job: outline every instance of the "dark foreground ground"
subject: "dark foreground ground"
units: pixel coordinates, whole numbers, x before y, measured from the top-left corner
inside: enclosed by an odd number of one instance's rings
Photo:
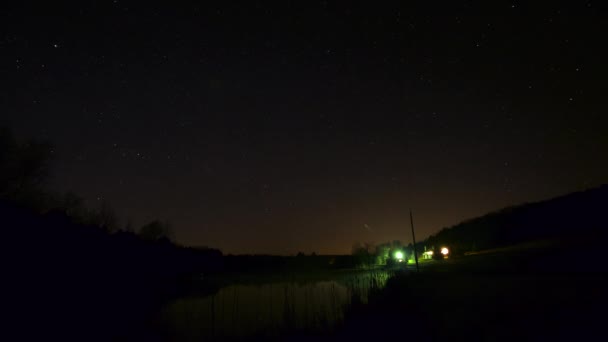
[[[298,333],[287,332],[276,339],[294,341],[376,341],[380,340],[455,341],[516,341],[527,340],[578,341],[588,339],[604,339],[606,322],[605,313],[608,303],[606,268],[601,251],[575,257],[563,245],[556,248],[533,248],[525,250],[516,249],[421,263],[420,273],[411,267],[397,272],[384,288],[373,291],[367,304],[357,304],[356,300],[346,312],[345,322],[330,333],[315,336],[305,332]],[[246,340],[268,340],[268,337],[252,337]]]
[[[537,253],[499,254],[472,256],[423,264],[420,273],[402,273],[390,280],[385,288],[373,294],[368,305],[351,308],[345,325],[326,340],[365,340],[391,338],[430,340],[499,341],[540,340],[564,340],[603,339],[605,335],[608,281],[602,259],[566,258],[562,250],[551,253]]]

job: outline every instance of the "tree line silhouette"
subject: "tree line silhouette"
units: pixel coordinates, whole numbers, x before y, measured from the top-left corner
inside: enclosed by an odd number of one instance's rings
[[[73,192],[67,192],[63,194],[53,193],[45,188],[51,175],[51,166],[53,158],[53,146],[49,142],[32,139],[22,142],[18,142],[8,127],[0,127],[0,200],[6,202],[29,208],[41,214],[53,211],[61,211],[70,218],[73,223],[78,224],[96,226],[111,234],[120,231],[135,232],[131,219],[122,227],[115,211],[107,200],[101,200],[98,208],[87,208],[84,200]],[[141,237],[148,240],[172,239],[174,234],[168,221],[162,221],[157,219],[143,225],[138,232]]]
[[[425,246],[438,249],[442,246],[450,246],[450,254],[459,255],[466,253],[506,247],[534,241],[551,241],[560,246],[567,248],[572,254],[581,253],[585,250],[599,251],[599,246],[604,244],[608,235],[608,185],[603,185],[598,187],[538,202],[508,207],[443,229],[419,244],[419,251]]]
[[[81,198],[72,193],[57,194],[44,189],[49,178],[53,152],[52,145],[46,142],[31,140],[24,142],[18,142],[7,128],[1,128],[0,133],[0,224],[2,228],[4,261],[3,278],[11,295],[5,305],[17,320],[12,326],[23,339],[38,338],[37,334],[65,339],[92,340],[105,340],[137,333],[157,309],[167,299],[182,292],[192,275],[219,272],[222,268],[223,259],[220,250],[201,248],[187,248],[171,242],[172,233],[170,225],[166,222],[155,220],[142,226],[138,233],[133,232],[132,222],[122,226],[108,202],[103,201],[98,209],[87,208]]]

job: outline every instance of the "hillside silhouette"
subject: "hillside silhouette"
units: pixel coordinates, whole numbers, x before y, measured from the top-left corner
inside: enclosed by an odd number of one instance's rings
[[[188,248],[177,245],[170,240],[172,234],[169,223],[156,220],[144,225],[135,233],[131,223],[122,229],[116,214],[105,200],[98,209],[85,207],[83,199],[72,193],[58,194],[47,190],[46,185],[51,173],[53,147],[50,143],[36,140],[18,141],[8,128],[0,127],[0,226],[2,230],[2,245],[5,267],[2,272],[10,295],[5,305],[17,324],[11,325],[23,339],[45,336],[82,340],[105,340],[139,333],[160,305],[173,295],[183,292],[192,276],[217,272],[223,268],[222,252],[207,248]],[[198,288],[199,292],[213,292],[214,288]]]
[[[559,250],[562,258],[572,258],[581,257],[595,261],[602,259],[602,249],[608,235],[608,184],[599,187],[554,198],[548,200],[509,207],[445,228],[420,243],[420,248],[438,249],[442,246],[450,246],[451,255],[457,256],[496,251],[504,251],[513,246],[523,246],[512,250],[540,249]]]
[[[222,259],[221,252],[211,249],[180,248],[166,239],[151,241],[129,232],[109,233],[99,226],[76,224],[63,212],[56,210],[43,214],[6,202],[0,202],[0,214],[3,230],[3,249],[7,266],[3,273],[11,294],[8,305],[17,322],[25,324],[21,333],[23,337],[30,337],[43,331],[51,336],[89,340],[94,339],[106,340],[118,336],[128,335],[142,327],[163,301],[181,291],[178,280],[196,273],[203,274],[216,271],[221,267]],[[40,330],[27,330],[34,323]]]

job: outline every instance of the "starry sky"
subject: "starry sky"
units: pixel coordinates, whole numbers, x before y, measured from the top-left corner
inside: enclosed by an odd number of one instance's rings
[[[419,240],[460,221],[509,205],[539,200],[596,186],[608,181],[608,124],[606,99],[608,18],[599,1],[552,2],[534,7],[523,1],[376,2],[286,1],[276,2],[194,2],[190,5],[156,5],[122,1],[76,1],[70,4],[16,2],[1,9],[0,50],[0,124],[10,126],[19,138],[47,139],[54,143],[53,190],[77,192],[93,208],[106,199],[125,222],[129,217],[138,227],[154,217],[171,221],[179,244],[218,247],[226,253],[349,253],[354,241],[379,243],[397,239],[410,243],[408,210],[412,208]]]

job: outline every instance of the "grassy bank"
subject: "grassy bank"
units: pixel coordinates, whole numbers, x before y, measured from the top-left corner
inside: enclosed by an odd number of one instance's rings
[[[369,338],[414,337],[434,340],[505,341],[537,339],[577,339],[596,336],[604,333],[604,312],[608,299],[606,292],[608,281],[603,272],[575,272],[568,269],[545,269],[538,267],[538,263],[528,256],[498,254],[491,258],[466,258],[425,264],[418,274],[401,274],[389,280],[385,288],[371,294],[367,305],[352,308],[340,333],[329,338]]]

